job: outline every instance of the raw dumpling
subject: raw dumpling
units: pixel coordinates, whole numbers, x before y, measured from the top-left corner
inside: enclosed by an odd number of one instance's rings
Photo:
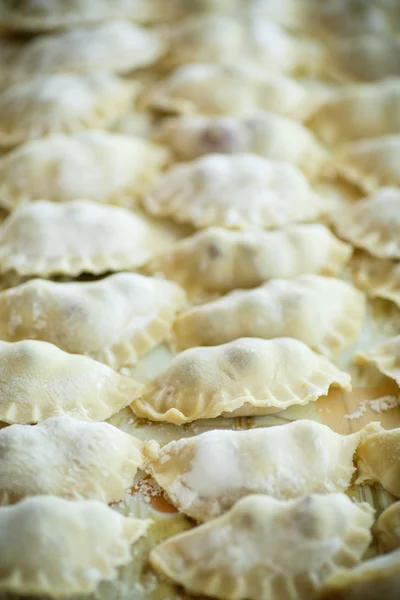
[[[255,109],[260,108],[259,97],[259,90],[262,80],[262,74],[255,67],[244,68],[242,64],[234,65],[207,63],[192,63],[183,66],[168,74],[165,79],[154,85],[143,101],[146,108],[174,114],[199,113],[214,115],[226,114],[241,115],[252,113]]]
[[[131,408],[137,416],[151,420],[172,422],[178,425],[198,419],[210,418],[274,414],[294,405],[305,405],[328,393],[331,386],[351,390],[350,376],[338,369],[324,357],[317,355],[301,342],[290,338],[280,338],[272,340],[265,340],[254,338],[243,338],[220,346],[191,348],[177,355],[165,370],[145,386],[140,396],[132,403]]]
[[[170,250],[151,259],[145,268],[146,272],[163,276],[178,283],[187,290],[191,298],[197,299],[209,295],[226,293],[234,289],[255,287],[272,278],[289,278],[306,273],[329,275],[338,275],[350,258],[352,250],[350,246],[340,241],[324,226],[318,223],[310,225],[296,225],[283,230],[260,232],[231,231],[220,228],[208,228],[178,242]]]
[[[192,160],[205,154],[216,153],[237,154],[235,153],[251,152],[273,160],[281,160],[289,162],[302,170],[310,177],[318,175],[327,162],[327,155],[309,130],[297,122],[263,111],[259,111],[250,117],[238,118],[232,116],[208,117],[198,115],[184,116],[164,121],[154,136],[156,141],[167,144],[173,152],[177,160],[182,161]]]
[[[162,38],[167,46],[167,51],[160,62],[165,69],[171,69],[194,62],[206,62],[210,61],[222,63],[239,57],[246,50],[246,35],[245,28],[242,22],[230,16],[211,12],[200,15],[189,16],[174,23],[168,24],[161,31]]]
[[[132,207],[138,197],[147,192],[155,177],[167,161],[167,151],[149,142],[133,136],[94,130],[82,132],[74,135],[52,135],[45,139],[27,142],[0,158],[0,205],[9,210],[14,210],[18,205],[30,201],[44,199],[56,202],[63,202],[83,198],[97,202]]]
[[[398,600],[399,596],[400,576],[400,550],[389,554],[370,559],[353,568],[340,570],[327,580],[322,594],[320,600]]]
[[[315,75],[319,68],[324,56],[323,48],[317,40],[303,36],[295,37],[276,24],[268,20],[253,17],[248,24],[247,48],[248,58],[257,62],[269,72],[286,73],[294,75]]]
[[[378,345],[377,347],[370,351],[357,354],[357,362],[361,364],[373,362],[379,370],[388,377],[395,380],[398,385],[400,385],[400,335],[391,338]]]
[[[97,501],[72,501],[52,496],[39,496],[32,498],[28,498],[15,505],[0,508],[0,544],[2,560],[0,575],[0,590],[24,596],[48,596],[53,598],[68,597],[78,594],[89,594],[95,591],[100,581],[117,579],[117,566],[128,564],[131,560],[130,546],[146,533],[150,521],[124,517],[116,511]]]
[[[250,63],[239,63],[233,64],[193,63],[179,68],[154,87],[146,99],[145,105],[157,110],[175,113],[200,113],[208,115],[226,115],[247,116],[253,114],[258,109],[264,109],[295,120],[305,120],[312,114],[326,95],[324,88],[310,86],[280,74],[273,74]]]
[[[372,84],[346,87],[337,91],[332,97],[326,100],[315,113],[308,124],[323,142],[331,144],[400,133],[400,79]]]
[[[226,514],[213,521],[195,529],[170,538],[150,552],[150,562],[157,573],[181,585],[189,592],[226,600],[307,600],[316,599],[325,579],[341,567],[350,567],[359,563],[371,539],[370,529],[373,519],[373,509],[366,503],[356,504],[343,494],[334,494],[329,496],[313,495],[300,500],[282,501],[260,495],[253,495],[240,501]]]
[[[335,74],[339,81],[346,82],[350,80],[369,82],[380,80],[391,77],[400,76],[400,35],[386,36],[371,34],[361,34],[337,41],[331,53],[330,62],[325,69],[331,73],[333,69],[337,71]]]
[[[345,144],[334,157],[334,163],[338,173],[351,182],[357,185],[366,192],[371,192],[380,187],[387,186],[393,186],[400,187],[400,171],[399,167],[400,155],[400,135],[389,135],[381,137]]]
[[[37,279],[0,292],[0,339],[15,341],[31,338],[53,343],[68,352],[86,355],[117,368],[135,364],[138,357],[164,341],[169,334],[177,313],[185,305],[185,294],[178,286],[171,282],[130,273],[119,273],[98,281],[61,283]]]
[[[388,491],[396,497],[400,497],[400,428],[390,430],[386,430],[378,423],[372,423],[363,430],[363,435],[355,456],[358,476],[355,483],[360,484],[365,482],[370,483],[378,482]]]
[[[58,31],[50,35],[33,37],[25,46],[17,56],[12,65],[12,77],[19,78],[30,77],[34,74],[69,72],[87,72],[101,70],[117,73],[124,73],[150,65],[157,61],[164,51],[163,44],[159,36],[136,25],[127,21],[112,21],[88,27],[83,27]]]
[[[357,259],[353,268],[353,279],[356,285],[370,296],[382,298],[392,301],[400,307],[400,263],[394,261],[378,259],[365,254]]]
[[[296,0],[250,0],[247,4],[254,18],[269,20],[291,30],[301,30],[307,22],[308,13],[313,4],[313,0],[302,0],[301,3]]]
[[[313,2],[312,8],[309,14],[312,18],[308,24],[312,27],[312,31],[316,36],[318,27],[321,29],[321,34],[325,34],[329,35],[334,39],[342,36],[355,35],[361,33],[367,33],[380,34],[384,37],[391,33],[396,28],[400,15],[397,0],[336,0],[333,2],[327,1]]]
[[[148,140],[152,137],[156,118],[154,114],[147,111],[132,111],[120,119],[119,119],[113,129],[114,132],[123,134]]]
[[[169,69],[196,62],[208,62],[225,63],[245,58],[265,68],[270,72],[305,73],[312,72],[318,62],[320,55],[318,43],[309,40],[297,39],[286,32],[277,25],[268,20],[257,18],[239,19],[216,13],[212,13],[199,16],[191,16],[167,27],[165,37],[168,47],[168,51],[163,59],[162,64]]]
[[[178,222],[189,223],[198,228],[202,228],[214,225],[237,229],[249,227],[271,229],[291,223],[316,220],[327,209],[322,199],[313,191],[304,175],[294,166],[284,162],[272,161],[253,154],[238,154],[234,155],[210,154],[199,158],[191,162],[177,165],[159,177],[153,189],[143,200],[144,206],[150,214],[160,217],[170,217]]]
[[[390,552],[399,548],[400,548],[400,502],[395,502],[381,514],[373,528],[374,537],[377,538],[380,551],[383,552]]]
[[[35,139],[58,133],[76,133],[86,129],[107,128],[129,109],[135,89],[135,84],[120,80],[111,74],[101,73],[92,73],[88,74],[65,74],[44,76],[12,85],[0,92],[0,146],[7,147],[16,145],[31,139]]]
[[[103,421],[132,402],[140,392],[141,386],[134,380],[119,374],[108,367],[85,356],[68,354],[51,344],[33,339],[13,343],[0,341],[0,380],[1,384],[0,403],[0,420],[9,423],[36,423],[53,416],[66,415],[85,421]]]
[[[340,236],[353,245],[362,248],[371,254],[380,258],[393,258],[400,259],[400,188],[382,188],[366,198],[338,211],[335,221],[336,228]]]
[[[58,204],[47,201],[40,201],[20,207],[0,225],[0,273],[15,272],[21,276],[39,276],[66,275],[73,277],[85,272],[95,274],[134,268],[143,264],[154,254],[163,250],[169,243],[141,216],[119,207],[105,206],[86,200],[75,200],[64,204]]]
[[[107,503],[120,501],[123,497],[125,489],[133,485],[134,476],[143,463],[142,442],[130,435],[106,423],[85,423],[69,417],[56,417],[47,420],[38,425],[13,425],[0,430],[0,504],[10,504],[18,501],[27,496],[46,494],[81,500],[86,499],[97,500]]]
[[[336,433],[326,426],[310,420],[298,420],[285,425],[239,431],[225,430],[212,430],[197,436],[168,443],[161,449],[155,440],[148,443],[144,453],[149,457],[151,472],[161,487],[166,491],[171,502],[182,512],[199,521],[209,520],[228,510],[238,499],[253,493],[263,493],[279,499],[288,499],[306,496],[311,493],[330,493],[347,490],[354,472],[353,456],[360,439],[360,433],[344,436]]]
[[[10,76],[10,66],[13,62],[23,46],[23,41],[16,36],[11,36],[0,34],[0,85],[6,84]]]
[[[341,280],[313,275],[302,275],[291,279],[274,279],[253,290],[232,292],[223,298],[190,309],[180,315],[174,325],[175,341],[178,348],[183,349],[195,346],[210,346],[225,343],[241,337],[258,337],[268,339],[279,337],[292,337],[300,340],[317,352],[327,355],[338,354],[356,338],[362,326],[365,314],[365,299],[363,294],[351,285]]]
[[[127,19],[138,20],[145,19],[151,16],[157,17],[157,13],[169,12],[170,7],[166,6],[167,12],[164,5],[172,5],[173,10],[177,2],[172,1],[166,2],[162,0],[162,4],[153,0],[103,0],[61,0],[20,0],[16,3],[8,0],[3,0],[0,5],[0,25],[6,29],[31,32],[43,31],[88,23],[94,23],[116,19]],[[158,14],[160,18],[164,15]]]

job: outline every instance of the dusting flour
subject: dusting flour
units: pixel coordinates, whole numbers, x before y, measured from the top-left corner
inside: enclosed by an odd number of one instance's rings
[[[369,409],[379,414],[386,411],[391,409],[399,405],[399,397],[395,396],[384,396],[374,400],[365,400],[360,403],[358,409],[353,413],[344,415],[344,418],[349,419],[359,419],[366,413],[367,409]]]

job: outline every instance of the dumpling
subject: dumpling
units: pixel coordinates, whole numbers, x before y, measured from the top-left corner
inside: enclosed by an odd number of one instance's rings
[[[171,442],[160,448],[156,441],[149,442],[145,448],[145,454],[149,460],[151,473],[167,494],[172,503],[182,512],[199,521],[209,520],[228,510],[238,499],[253,493],[266,494],[278,499],[298,498],[313,493],[330,493],[347,490],[354,472],[353,456],[360,439],[360,433],[344,436],[336,433],[326,426],[310,420],[298,420],[285,425],[239,431],[227,430],[212,430],[193,437]]]
[[[377,540],[381,552],[390,552],[399,548],[400,548],[400,502],[396,502],[382,512],[374,526],[373,530],[374,536]]]
[[[223,294],[234,289],[255,287],[272,278],[289,278],[306,273],[329,275],[337,275],[344,267],[350,258],[352,250],[350,246],[340,241],[324,226],[319,223],[309,225],[295,225],[282,230],[263,232],[232,231],[219,228],[208,228],[178,242],[169,250],[151,259],[144,268],[147,273],[163,276],[176,282],[187,290],[190,297],[196,299],[215,294]]]
[[[365,482],[372,483],[378,482],[388,491],[396,497],[400,497],[400,428],[390,430],[386,430],[378,423],[373,423],[364,428],[362,438],[357,450],[355,457],[358,477],[355,483],[360,484]]]
[[[317,176],[324,168],[327,163],[327,154],[307,128],[296,122],[265,111],[259,111],[251,116],[243,118],[237,118],[233,116],[209,117],[199,115],[183,116],[164,121],[154,135],[156,141],[167,144],[173,152],[177,160],[182,161],[192,160],[205,154],[216,153],[236,154],[242,152],[251,152],[272,160],[281,160],[289,162],[302,170],[310,177]]]
[[[144,206],[149,213],[155,216],[172,218],[178,222],[189,223],[198,228],[202,228],[215,225],[236,229],[242,229],[249,227],[271,229],[291,223],[316,220],[327,208],[322,199],[313,191],[304,175],[294,166],[284,162],[272,161],[253,154],[240,154],[233,155],[213,154],[200,157],[192,162],[176,165],[159,177],[153,188],[143,200]]]
[[[165,37],[169,49],[162,61],[163,66],[169,69],[196,62],[209,62],[224,63],[244,58],[256,63],[272,72],[308,73],[312,71],[319,59],[320,54],[318,44],[314,41],[302,39],[297,39],[286,32],[277,25],[269,20],[257,18],[248,13],[248,19],[242,20],[218,13],[207,13],[202,15],[190,16],[171,25],[167,26]]]
[[[259,89],[262,79],[261,73],[253,67],[245,69],[242,64],[236,65],[231,65],[208,63],[192,63],[181,67],[169,74],[160,82],[154,85],[143,99],[144,108],[175,114],[200,113],[211,115],[227,114],[240,115],[251,113],[259,107]]]
[[[129,377],[123,376],[104,365],[84,356],[68,354],[51,344],[33,339],[13,343],[0,341],[0,380],[1,384],[0,403],[0,420],[9,423],[36,423],[53,416],[66,415],[85,421],[103,421],[132,402],[137,395],[141,393],[141,385]]]
[[[400,259],[400,188],[382,188],[366,198],[340,210],[335,218],[336,229],[341,237],[355,246],[365,249],[371,254],[380,258],[393,258]]]
[[[15,272],[21,276],[35,276],[48,277],[54,275],[66,275],[73,277],[85,272],[96,274],[135,268],[148,261],[152,255],[162,251],[169,243],[141,216],[119,207],[105,206],[86,200],[75,200],[64,204],[58,204],[47,201],[40,201],[20,207],[7,218],[0,226],[0,273]]]
[[[61,283],[37,279],[0,292],[0,339],[12,342],[29,338],[42,340],[53,343],[68,352],[86,355],[117,368],[135,364],[138,358],[162,342],[168,337],[177,313],[185,304],[185,294],[178,286],[171,282],[130,273],[119,273],[97,281]]]
[[[0,508],[0,545],[2,560],[0,575],[0,590],[26,596],[48,596],[53,598],[68,597],[78,594],[90,594],[96,590],[100,581],[117,579],[117,566],[128,564],[131,560],[130,546],[145,534],[151,521],[124,517],[116,511],[97,501],[72,501],[52,496],[39,496],[32,498],[28,498],[15,505]]]
[[[161,31],[161,36],[167,48],[165,55],[161,58],[161,66],[167,69],[171,69],[194,62],[226,62],[240,56],[246,49],[246,35],[245,28],[242,22],[227,15],[212,12],[199,15],[191,15],[174,23],[168,24]]]
[[[308,19],[309,11],[313,6],[313,0],[302,0],[301,4],[298,0],[250,0],[247,4],[253,18],[263,19],[271,21],[291,30],[301,30],[305,25]]]
[[[320,600],[398,600],[399,595],[400,577],[400,550],[392,553],[367,560],[359,565],[350,569],[342,569],[328,578],[324,587]]]
[[[0,92],[0,146],[5,147],[13,146],[31,139],[35,139],[58,133],[76,133],[85,129],[108,128],[123,114],[128,111],[136,88],[134,84],[120,80],[111,74],[101,73],[91,73],[87,74],[61,74],[37,77],[25,82],[15,83]]]
[[[119,119],[113,128],[114,132],[142,139],[148,140],[152,137],[155,124],[156,116],[148,111],[132,111],[120,119]]]
[[[370,351],[357,354],[357,362],[361,364],[373,362],[379,370],[388,377],[395,380],[398,385],[400,385],[400,336],[395,336],[385,341]],[[399,443],[400,441],[400,433],[399,435]]]
[[[315,36],[319,26],[321,35],[327,34],[334,38],[362,33],[370,33],[379,34],[384,37],[391,33],[396,27],[400,16],[398,4],[396,0],[336,0],[334,2],[326,1],[313,3],[312,9],[309,13],[312,17],[308,23]]]
[[[127,21],[112,21],[94,25],[90,27],[81,27],[58,31],[50,35],[33,37],[18,54],[12,65],[11,78],[25,78],[37,74],[75,72],[86,72],[102,70],[117,73],[125,73],[133,70],[151,65],[157,61],[164,51],[164,46],[159,36],[136,25]]]
[[[359,563],[371,539],[370,528],[373,518],[373,509],[366,503],[356,504],[343,494],[334,494],[330,496],[312,495],[300,500],[282,501],[260,495],[254,495],[241,500],[225,515],[191,531],[169,538],[150,552],[150,563],[157,573],[183,586],[188,592],[228,600],[307,600],[316,599],[325,579],[341,567],[350,567]]]
[[[400,35],[393,35],[365,34],[361,33],[355,36],[337,40],[331,52],[330,61],[325,70],[331,74],[333,69],[336,77],[339,81],[346,82],[350,80],[369,82],[380,80],[391,77],[400,76]]]
[[[98,130],[92,130],[70,135],[55,134],[44,139],[27,142],[0,158],[0,205],[9,210],[13,210],[21,204],[30,201],[44,199],[56,202],[63,202],[83,198],[97,202],[131,207],[140,196],[147,192],[155,177],[167,161],[167,153],[163,148],[134,136],[107,132]]]
[[[366,192],[371,192],[380,187],[387,186],[391,186],[400,187],[400,171],[398,167],[400,158],[400,135],[389,135],[350,143],[342,146],[334,156],[334,164],[338,173],[351,182],[357,185]]]
[[[313,275],[301,275],[288,280],[274,279],[253,290],[235,291],[220,299],[189,309],[181,314],[174,325],[175,343],[180,350],[195,346],[210,346],[225,343],[241,337],[258,337],[268,339],[279,337],[292,337],[300,340],[317,352],[327,355],[338,354],[356,338],[362,326],[365,314],[365,299],[363,294],[351,285],[341,280]]]
[[[16,36],[10,36],[6,34],[0,34],[0,81],[1,85],[6,83],[10,75],[10,66],[14,61],[23,46],[23,41]]]
[[[172,422],[178,425],[198,419],[209,418],[274,414],[294,405],[305,405],[328,393],[331,386],[351,390],[350,376],[338,369],[324,357],[317,355],[301,342],[290,338],[280,338],[272,340],[265,340],[254,338],[243,338],[220,346],[191,348],[177,355],[163,372],[145,386],[140,396],[133,401],[131,408],[137,416],[151,420]]]
[[[370,296],[382,298],[392,301],[400,307],[400,264],[396,261],[378,259],[366,254],[358,257],[353,267],[353,279],[356,285]]]
[[[247,43],[248,58],[259,63],[270,72],[288,73],[294,75],[306,75],[311,76],[316,74],[325,55],[322,44],[312,37],[290,35],[287,31],[269,20],[254,16],[249,19]]]
[[[326,99],[312,117],[308,124],[323,142],[331,144],[400,133],[400,79],[366,85],[351,86],[340,89],[330,98]]]
[[[72,3],[68,0],[19,0],[17,4],[8,0],[3,0],[0,5],[0,23],[3,28],[12,30],[32,32],[63,28],[88,23],[96,23],[116,19],[145,20],[151,16],[155,18],[165,16],[176,16],[177,2],[172,0],[167,3],[150,0],[114,0],[76,0]]]
[[[235,64],[191,63],[178,68],[153,88],[144,100],[144,105],[156,110],[181,114],[194,113],[209,115],[224,115],[249,116],[259,109],[269,110],[282,116],[302,121],[311,116],[326,95],[324,88],[310,86],[280,74],[269,73],[266,69],[258,68],[252,63],[243,63],[239,61]]]
[[[125,489],[133,485],[134,476],[143,463],[142,442],[134,437],[106,423],[85,423],[69,417],[55,417],[44,421],[38,425],[13,425],[0,430],[0,504],[10,504],[18,501],[27,496],[46,494],[81,500],[86,499],[97,500],[107,503],[119,501],[123,498]]]

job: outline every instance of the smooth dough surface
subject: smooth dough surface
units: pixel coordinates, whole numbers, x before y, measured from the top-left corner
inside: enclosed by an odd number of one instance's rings
[[[0,292],[0,337],[11,342],[30,338],[51,342],[68,352],[86,355],[117,368],[135,364],[140,356],[164,341],[169,334],[177,313],[185,304],[185,294],[177,285],[171,282],[130,273],[119,273],[97,281],[61,283],[37,279]]]
[[[380,372],[393,379],[400,385],[400,336],[396,336],[388,339],[371,350],[357,354],[357,361],[359,364],[372,363],[376,365]]]
[[[340,236],[353,245],[368,251],[372,255],[381,258],[387,258],[400,259],[400,189],[394,188],[381,188],[364,199],[340,210],[334,218],[336,229]]]
[[[308,0],[304,0],[300,3],[296,0],[251,0],[248,4],[250,10],[253,17],[267,20],[278,24],[292,31],[296,31],[303,28],[308,18],[309,9],[314,5]]]
[[[180,349],[196,346],[209,346],[225,343],[240,337],[259,337],[267,339],[279,337],[293,337],[305,343],[317,352],[327,355],[338,354],[356,338],[361,328],[365,315],[365,299],[363,293],[342,280],[314,275],[302,275],[289,279],[274,279],[253,290],[240,290],[232,292],[220,299],[187,310],[179,316],[174,326],[175,344]]]
[[[400,19],[400,9],[396,1],[388,0],[363,1],[357,0],[335,0],[335,2],[314,2],[311,7],[309,25],[314,35],[320,28],[320,33],[329,36],[334,39],[355,35],[362,33],[379,34],[384,37],[396,30]]]
[[[79,27],[32,38],[18,54],[12,65],[12,77],[17,78],[30,77],[34,74],[77,72],[88,72],[98,70],[119,73],[124,73],[151,65],[157,61],[164,51],[164,46],[159,36],[132,23],[122,20],[102,23],[87,27]]]
[[[89,73],[87,74],[61,74],[36,77],[27,81],[14,83],[0,92],[0,146],[7,147],[19,144],[31,139],[35,139],[58,133],[76,133],[85,129],[107,128],[129,109],[136,89],[135,84],[120,80],[112,74],[102,73]]]
[[[357,185],[365,192],[372,192],[381,187],[386,186],[400,187],[400,171],[398,167],[400,158],[400,135],[386,135],[386,136],[351,142],[342,146],[333,157],[334,166],[339,174],[351,182]]]
[[[154,440],[148,443],[144,453],[148,457],[151,472],[159,484],[166,492],[172,503],[182,512],[199,521],[209,520],[228,510],[238,499],[253,493],[263,493],[279,499],[288,499],[306,496],[311,493],[330,493],[347,490],[354,472],[353,456],[360,439],[360,433],[344,436],[336,433],[326,426],[309,420],[298,420],[288,424],[264,428],[256,428],[244,431],[220,430],[208,431],[197,436],[172,442],[161,448]]]
[[[150,521],[124,517],[99,501],[72,501],[52,496],[38,496],[33,498],[28,498],[14,505],[0,508],[0,545],[2,557],[0,576],[0,590],[26,596],[68,597],[77,594],[89,594],[95,591],[99,583],[104,580],[114,580],[118,577],[117,567],[129,563],[131,559],[130,546],[146,534]]]
[[[325,585],[320,600],[398,600],[398,595],[400,583],[400,550],[394,552],[367,560],[356,566],[350,569],[341,569],[328,578]]]
[[[224,116],[210,117],[199,115],[185,115],[164,121],[154,134],[154,140],[167,144],[174,154],[177,160],[182,161],[192,160],[206,154],[215,153],[233,154],[251,152],[269,159],[286,161],[298,167],[307,175],[312,178],[322,172],[327,161],[327,154],[310,131],[299,123],[266,111],[258,111],[250,116],[240,118],[232,116]]]
[[[374,526],[373,531],[374,536],[377,540],[380,552],[392,552],[392,551],[400,548],[400,502],[395,502],[387,508],[381,513]]]
[[[192,300],[202,299],[215,294],[223,294],[235,289],[242,289],[255,287],[272,278],[289,278],[306,273],[312,273],[326,275],[337,275],[344,268],[352,253],[351,247],[337,239],[326,227],[320,224],[290,226],[285,229],[265,232],[232,231],[214,227],[208,228],[177,242],[171,249],[151,259],[144,268],[146,272],[155,275],[160,275],[176,282],[186,290]]]
[[[0,380],[1,384],[0,403],[0,420],[9,423],[35,423],[54,416],[66,415],[85,421],[104,420],[128,405],[140,393],[141,385],[129,377],[118,374],[110,368],[85,356],[68,354],[52,344],[35,340],[24,340],[19,342],[0,342]]]
[[[299,39],[289,34],[277,24],[266,19],[254,17],[247,9],[247,19],[239,19],[223,14],[213,13],[191,16],[167,26],[165,34],[168,50],[162,61],[162,65],[169,69],[196,62],[206,62],[225,63],[244,58],[272,72],[282,73],[311,74],[320,60],[320,51],[318,43],[309,39]]]
[[[311,86],[281,74],[274,74],[251,63],[238,61],[233,64],[194,63],[180,67],[174,71],[152,89],[146,99],[145,105],[160,111],[175,114],[189,114],[198,113],[208,115],[225,115],[247,116],[259,109],[267,110],[295,120],[302,121],[310,117],[327,93],[323,86]]]
[[[172,537],[151,551],[150,561],[156,572],[181,585],[190,592],[226,600],[290,600],[295,599],[308,600],[316,598],[325,579],[341,567],[350,567],[358,564],[371,539],[370,528],[373,518],[373,510],[367,503],[355,504],[343,494],[324,496],[315,494],[299,500],[281,501],[261,495],[255,495],[242,499],[226,514],[213,521],[191,531]]]
[[[0,6],[0,24],[6,29],[27,32],[43,31],[74,26],[118,19],[127,19],[141,22],[154,21],[179,17],[184,4],[179,0],[171,0],[167,2],[163,0],[111,0],[75,0],[71,4],[70,0],[23,0],[16,4],[12,2],[2,2]]]
[[[265,340],[254,338],[243,338],[220,346],[193,348],[178,354],[164,371],[145,386],[141,394],[131,405],[133,412],[140,417],[158,421],[164,421],[180,424],[198,419],[214,418],[221,415],[226,417],[260,415],[277,413],[293,405],[305,405],[328,393],[331,386],[351,390],[350,376],[338,369],[324,357],[316,354],[300,341],[289,338],[280,338],[273,340]]]
[[[144,264],[154,254],[163,250],[168,244],[146,220],[139,215],[119,207],[101,205],[87,200],[76,200],[62,204],[58,204],[44,200],[18,207],[0,226],[0,273],[12,271],[21,276],[38,276],[67,275],[72,277],[84,273],[100,274],[112,271],[129,270]]]
[[[213,154],[203,156],[191,162],[177,165],[159,177],[153,188],[143,200],[144,206],[151,215],[172,218],[178,222],[189,223],[198,228],[213,226],[222,226],[234,229],[243,229],[247,227],[271,229],[283,226],[290,223],[316,220],[327,208],[322,199],[314,192],[305,176],[294,166],[282,161],[274,161],[249,153],[241,153],[235,155]]]
[[[330,61],[326,68],[330,72],[334,71],[336,78],[342,82],[354,81],[369,82],[400,76],[400,35],[383,36],[378,34],[361,33],[356,35],[337,40],[330,55]]]
[[[157,174],[166,163],[168,155],[164,149],[147,141],[134,136],[107,132],[98,130],[91,130],[72,135],[56,134],[43,139],[27,142],[0,158],[0,205],[8,210],[13,210],[21,204],[31,201],[46,199],[55,202],[64,202],[83,198],[100,203],[132,207],[137,199],[147,192]]]
[[[133,484],[134,476],[143,463],[142,442],[136,438],[106,423],[87,423],[68,417],[54,417],[34,426],[26,425],[13,425],[0,430],[0,504],[10,504],[18,501],[27,496],[42,495],[53,495],[78,500],[88,499],[101,501],[107,503],[121,501],[125,490]]]
[[[346,87],[340,89],[322,104],[312,117],[308,124],[322,141],[328,144],[335,144],[368,138],[400,133],[400,78],[372,84]]]
[[[192,62],[208,62],[223,63],[239,57],[241,53],[245,51],[246,39],[246,32],[243,23],[233,17],[215,12],[188,16],[174,23],[167,24],[161,31],[161,37],[164,41],[167,50],[161,61],[162,67],[169,70]]]
[[[400,495],[400,428],[390,430],[386,430],[378,423],[372,423],[363,430],[363,436],[357,450],[355,459],[357,468],[357,478],[356,483],[360,484],[365,482],[372,483],[378,482],[388,491],[399,499]]]
[[[356,260],[353,266],[353,277],[354,283],[371,297],[377,297],[389,300],[400,306],[400,266],[398,261],[380,259],[370,256],[365,253]]]
[[[313,76],[317,73],[324,58],[324,48],[316,39],[306,35],[298,36],[291,35],[288,31],[270,20],[250,16],[248,25],[247,44],[248,57],[250,61],[256,61],[269,72],[285,73],[295,76]]]

